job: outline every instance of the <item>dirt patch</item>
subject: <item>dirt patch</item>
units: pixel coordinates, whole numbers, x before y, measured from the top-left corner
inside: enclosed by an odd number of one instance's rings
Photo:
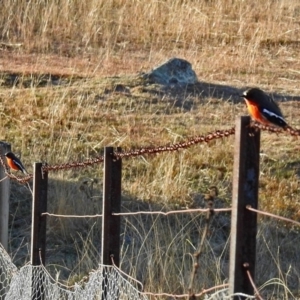
[[[30,54],[19,51],[1,50],[0,53],[0,72],[9,72],[27,74],[43,74],[47,73],[51,74],[55,74],[59,76],[108,76],[125,73],[129,74],[136,73],[139,71],[140,66],[145,64],[145,55],[137,52],[130,57],[130,64],[129,59],[122,56],[100,57],[90,56],[88,55],[73,57],[64,56],[52,54],[40,54],[32,53]]]

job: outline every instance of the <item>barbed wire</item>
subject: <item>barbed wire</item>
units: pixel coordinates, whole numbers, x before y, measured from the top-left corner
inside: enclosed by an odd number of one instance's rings
[[[216,130],[215,132],[209,133],[205,135],[197,136],[181,142],[174,144],[170,144],[161,146],[153,147],[142,147],[142,148],[125,151],[115,152],[114,155],[116,159],[126,158],[139,156],[147,154],[158,154],[163,152],[167,152],[176,151],[180,149],[185,149],[202,142],[208,142],[214,139],[218,139],[223,137],[227,137],[235,133],[235,127],[227,130]],[[52,165],[43,166],[42,169],[44,172],[49,171],[56,171],[90,166],[101,163],[105,160],[103,156],[99,156],[82,162],[74,162]]]
[[[34,177],[32,176],[34,175],[30,174],[25,176],[20,177],[10,173],[9,169],[5,162],[4,161],[4,157],[0,155],[0,163],[4,169],[6,176],[7,177],[20,183],[25,184]]]
[[[160,154],[158,153],[177,151],[181,149],[186,149],[194,145],[201,143],[206,143],[212,140],[230,136],[234,134],[235,133],[235,129],[233,126],[233,128],[225,130],[217,130],[214,132],[206,134],[207,135],[202,135],[191,138],[186,141],[183,141],[178,143],[155,147],[140,148],[140,149],[118,152],[115,153],[115,157],[118,158],[132,157],[139,156],[147,154]]]
[[[231,136],[235,134],[235,127],[231,127],[233,128],[222,130],[217,130],[208,134],[199,136],[193,137],[181,142],[173,144],[169,144],[155,147],[143,147],[126,151],[114,152],[114,158],[118,159],[141,156],[144,155],[159,154],[165,152],[170,152],[177,151],[182,149],[186,149],[194,145],[201,143],[206,143],[213,140]],[[66,170],[81,168],[83,168],[97,164],[103,163],[104,158],[103,155],[92,158],[90,158],[84,161],[76,161],[59,164],[47,165],[46,164],[42,166],[42,171],[44,172]],[[252,122],[250,126],[255,128],[273,133],[284,133],[286,132],[293,136],[300,136],[300,130],[289,127],[285,129],[259,124],[261,123]],[[18,182],[24,184],[28,182],[33,178],[32,174],[27,175],[22,177],[11,174],[1,155],[0,157],[0,163],[4,168],[6,173],[9,178]]]
[[[4,169],[5,173],[9,173],[9,170],[7,166],[4,161],[4,159],[0,154],[0,162]]]
[[[91,166],[102,163],[104,161],[104,157],[102,156],[96,156],[98,157],[88,159],[84,161],[79,161],[71,162],[60,164],[49,165],[45,165],[42,167],[42,171],[45,172],[53,171],[66,170],[77,168],[81,168]]]
[[[194,145],[201,143],[206,143],[212,140],[227,137],[235,133],[235,127],[227,130],[218,130],[214,132],[191,138],[186,141],[179,142],[179,143],[162,146],[142,148],[126,151],[114,152],[114,158],[118,159],[141,156],[148,154],[159,154],[165,152],[177,151],[181,149],[186,149]],[[216,209],[212,208],[205,208],[178,210],[165,212],[161,211],[145,211],[112,213],[112,215],[119,216],[126,216],[142,214],[154,214],[167,216],[171,214],[186,213],[205,213],[209,214],[208,219],[216,212],[230,212],[232,208],[218,208]],[[43,172],[55,171],[86,167],[101,163],[105,160],[103,156],[98,156],[82,162],[74,162],[51,165],[45,165],[41,168]],[[214,290],[228,287],[228,284],[222,284],[207,289],[203,289],[200,293],[193,293],[191,289],[189,289],[189,293],[180,295],[165,293],[140,292],[140,294],[147,296],[162,297],[184,298],[189,297],[200,297]],[[271,127],[255,123],[250,126],[274,133],[282,133],[287,132],[293,136],[300,136],[300,130],[296,130],[290,127],[284,130],[279,128]],[[21,183],[26,183],[33,178],[32,174],[21,177],[11,174],[3,158],[0,155],[0,163],[4,168],[7,177]],[[256,209],[254,209],[249,205],[245,207],[253,212],[296,224],[296,225],[300,226],[300,222]],[[43,216],[66,218],[89,218],[102,217],[102,214],[88,215],[70,215],[54,214],[47,212],[40,214]],[[249,280],[255,292],[257,298],[263,299],[260,295],[248,268],[248,264],[244,263]],[[113,261],[113,266],[128,277],[134,280],[142,286],[142,283],[131,277],[115,266]],[[206,231],[203,235],[203,240],[206,236]],[[201,250],[199,247],[199,257]],[[201,240],[200,245],[204,242]]]
[[[7,173],[6,172],[7,177],[8,177],[13,180],[18,182],[24,184],[28,183],[33,177],[33,174],[30,174],[23,177],[14,175],[15,174]]]
[[[203,135],[193,137],[181,142],[173,144],[169,144],[155,147],[145,147],[137,149],[133,149],[126,151],[114,152],[113,154],[116,159],[118,159],[141,156],[148,154],[159,154],[164,152],[168,152],[177,151],[182,149],[186,149],[194,145],[201,143],[207,143],[215,139],[219,139],[221,138],[228,137],[235,134],[235,126],[229,129],[219,130]],[[97,164],[103,163],[104,157],[101,155],[96,157],[88,159],[84,161],[76,161],[59,164],[49,165],[42,165],[42,171],[44,172],[66,170],[74,169],[83,168]],[[263,125],[259,123],[253,122],[250,126],[255,128],[273,133],[288,133],[293,136],[300,136],[300,130],[289,127],[285,129],[280,128],[271,126]],[[8,167],[4,161],[2,156],[0,156],[0,163],[5,170],[5,172],[9,178],[23,184],[27,183],[33,178],[33,174],[29,174],[25,176],[17,176],[10,173]]]
[[[293,128],[290,126],[285,127],[287,128],[281,128],[272,126],[264,125],[260,123],[254,122],[252,122],[250,126],[256,128],[273,133],[283,133],[287,132],[292,136],[300,136],[300,130],[298,129]]]
[[[153,147],[142,147],[142,148],[125,151],[115,152],[113,156],[117,159],[125,158],[134,157],[140,156],[148,154],[160,154],[158,153],[177,151],[181,149],[185,149],[197,144],[202,143],[206,143],[212,140],[230,136],[235,133],[235,127],[229,129],[223,130],[217,130],[214,132],[190,138],[188,140],[173,144],[169,144],[161,146]],[[42,166],[42,172],[56,171],[83,168],[97,164],[103,163],[104,158],[103,155],[92,158],[90,158],[84,161],[76,161],[59,164],[50,165],[46,164]],[[9,178],[23,184],[29,182],[33,178],[32,174],[22,177],[16,176],[10,173],[8,168],[2,156],[0,156],[0,163],[4,168],[6,173]]]

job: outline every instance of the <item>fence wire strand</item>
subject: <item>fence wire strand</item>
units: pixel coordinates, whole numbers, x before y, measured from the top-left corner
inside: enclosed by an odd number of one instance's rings
[[[115,159],[119,159],[170,152],[186,149],[194,145],[201,143],[206,143],[213,140],[228,137],[236,133],[234,127],[227,130],[217,130],[214,132],[194,137],[178,143],[165,145],[156,147],[147,147],[125,151],[118,151],[114,152]],[[168,216],[172,214],[187,213],[206,213],[211,215],[216,212],[231,212],[231,208],[201,208],[197,209],[193,209],[177,210],[165,212],[161,211],[148,211],[128,212],[112,213],[112,215],[119,216],[125,216],[147,214]],[[228,284],[222,284],[207,289],[203,289],[200,293],[193,293],[190,289],[188,294],[179,295],[168,293],[154,293],[143,291],[141,292],[136,290],[136,300],[139,296],[147,300],[147,296],[160,297],[185,298],[190,297],[200,297],[212,291],[220,289],[225,289],[219,292],[228,292]],[[60,164],[48,165],[45,164],[42,168],[43,172],[66,170],[91,166],[102,163],[104,159],[103,155],[80,162],[78,161]],[[30,283],[31,275],[37,273],[37,278],[42,276],[47,284],[49,280],[54,280],[42,265],[41,268],[32,266],[25,266],[22,269],[26,275],[27,280],[24,284]],[[259,129],[273,133],[287,133],[293,136],[300,136],[300,130],[294,129],[290,127],[283,129],[267,126],[256,123],[249,125]],[[11,173],[5,162],[5,158],[0,155],[0,163],[4,169],[7,177],[18,182],[23,184],[27,183],[33,178],[32,174],[24,176],[17,176]],[[248,205],[247,209],[256,213],[280,220],[292,223],[300,227],[300,222],[256,209]],[[51,217],[68,218],[91,218],[102,217],[102,214],[88,215],[63,215],[46,212],[41,214]],[[248,269],[247,263],[244,263],[249,280],[255,291],[256,298],[263,300]],[[142,283],[133,278],[115,266],[114,262],[112,257],[113,269],[120,276],[125,275],[131,280],[139,284],[143,288]],[[18,285],[10,277],[5,288],[8,288],[10,284],[13,289],[17,289]],[[3,250],[0,253],[0,260],[4,261],[8,259]],[[9,268],[14,271],[9,275],[12,276],[17,273],[21,274],[13,265]],[[245,296],[251,299],[255,297],[238,293],[237,296]],[[102,282],[103,278],[97,278],[97,285]],[[102,268],[98,276],[103,276]],[[76,285],[70,288],[79,289]],[[228,299],[225,295],[223,299]],[[64,286],[66,289],[71,287]],[[3,268],[6,268],[4,264],[3,262]],[[59,289],[62,289],[62,284]]]
[[[185,149],[197,144],[206,142],[206,143],[212,140],[230,136],[235,133],[235,127],[225,130],[217,130],[214,132],[190,138],[186,141],[179,142],[179,143],[160,146],[154,147],[144,147],[127,151],[115,152],[114,155],[116,159],[140,156],[148,154],[159,154],[159,153],[176,151],[181,149]],[[101,163],[105,160],[103,156],[98,156],[98,157],[81,162],[73,162],[61,164],[43,166],[43,171],[54,171],[70,169],[90,166]]]
[[[190,277],[190,282],[188,288],[188,290],[190,297],[194,297],[193,287],[196,275],[198,270],[200,266],[200,259],[202,252],[205,240],[207,239],[209,230],[209,227],[214,214],[214,201],[213,197],[211,200],[207,202],[208,209],[207,209],[204,228],[201,236],[200,231],[199,234],[200,242],[192,257],[193,262],[193,266]]]
[[[194,145],[201,143],[206,143],[212,140],[230,136],[234,134],[235,133],[235,129],[233,126],[233,128],[226,130],[216,130],[215,132],[209,133],[206,135],[197,136],[189,139],[187,141],[179,142],[179,143],[162,146],[155,147],[139,148],[141,149],[132,150],[124,152],[116,152],[115,155],[118,158],[132,157],[139,156],[147,154],[160,154],[158,153],[177,151],[181,149],[186,149]]]
[[[196,209],[175,210],[166,212],[160,211],[146,211],[128,212],[112,213],[112,215],[117,216],[121,216],[144,215],[160,215],[167,216],[172,214],[191,213],[195,213],[199,212],[202,213],[206,213],[212,210],[214,214],[215,213],[224,212],[231,212],[233,208],[216,208],[212,209],[208,208],[200,208]],[[300,226],[300,222],[284,217],[267,212],[253,208],[249,205],[247,205],[246,208],[251,211],[255,212],[255,213],[271,217],[280,220],[292,223],[296,225]],[[45,216],[63,218],[100,218],[104,216],[102,214],[86,215],[67,215],[57,214],[45,212],[40,215]]]
[[[23,299],[33,299],[40,293],[44,294],[45,298],[50,300],[63,299],[68,299],[72,300],[79,299],[95,299],[102,296],[104,291],[108,289],[107,300],[128,299],[145,300],[149,299],[148,296],[159,297],[187,298],[189,294],[155,293],[144,291],[142,283],[137,280],[115,266],[114,262],[112,257],[112,266],[99,265],[98,269],[93,271],[84,279],[72,286],[68,286],[60,283],[52,277],[43,265],[35,266],[28,264],[22,267],[18,270],[16,266],[12,263],[11,259],[2,246],[0,244],[0,260],[2,263],[2,272],[1,276],[5,279],[5,286],[2,283],[5,299],[11,300],[20,299],[21,294]],[[222,294],[228,293],[228,284],[223,284],[204,289],[193,296],[198,297],[219,289],[226,288],[225,290],[221,290]],[[138,290],[132,283],[133,282],[142,288],[142,291]],[[103,282],[107,282],[108,286],[103,287]]]
[[[100,218],[104,216],[102,214],[88,215],[67,215],[57,214],[46,212],[42,213],[41,216],[57,217],[62,218]]]
[[[214,209],[206,208],[198,208],[200,209],[195,209],[175,210],[166,212],[160,211],[146,211],[128,212],[112,213],[112,215],[117,216],[122,216],[143,215],[160,215],[167,216],[172,214],[191,213],[198,213],[196,212],[205,213],[212,211],[213,213],[224,212],[230,212],[233,210],[230,208],[218,208]],[[100,218],[104,216],[102,214],[88,215],[67,215],[57,214],[46,212],[45,212],[41,214],[41,216],[45,216],[63,218]]]
[[[260,210],[252,208],[251,205],[247,205],[246,208],[251,211],[255,212],[255,213],[267,216],[280,220],[288,222],[293,223],[298,226],[300,226],[300,222],[284,217],[267,212]]]
[[[169,144],[161,146],[153,147],[144,147],[127,151],[115,152],[114,155],[116,159],[135,157],[144,155],[157,154],[167,152],[177,151],[181,149],[186,149],[194,145],[201,143],[206,143],[212,140],[230,136],[235,133],[235,127],[229,129],[223,130],[217,130],[214,132],[190,138],[188,140],[173,144]],[[103,163],[104,159],[102,155],[94,158],[90,158],[84,161],[76,161],[59,164],[50,165],[46,164],[43,165],[42,170],[44,172],[66,170],[82,168],[98,164]],[[23,184],[30,181],[33,177],[32,173],[23,177],[16,176],[10,173],[8,167],[4,161],[4,157],[0,157],[0,163],[4,168],[6,173],[9,178]]]
[[[186,149],[194,145],[201,143],[206,143],[215,139],[225,138],[235,134],[235,127],[231,127],[233,128],[222,130],[217,130],[208,134],[199,136],[193,137],[181,142],[173,144],[169,144],[161,146],[153,147],[143,147],[138,149],[134,149],[126,151],[116,152],[114,154],[115,158],[118,159],[141,156],[146,155],[159,154],[165,152],[170,152],[177,151],[182,149]],[[76,161],[59,164],[47,165],[48,164],[43,165],[42,170],[44,172],[66,170],[81,168],[92,166],[98,164],[103,163],[104,158],[102,155],[94,158],[90,158],[84,161]],[[293,136],[300,136],[300,130],[289,127],[285,129],[264,125],[257,123],[253,123],[249,126],[255,127],[255,128],[273,133],[287,133]],[[27,175],[22,177],[11,174],[5,162],[4,161],[4,157],[0,157],[0,163],[4,168],[6,173],[9,178],[18,182],[24,184],[28,182],[33,178],[32,174]]]
[[[244,263],[243,265],[246,270],[247,275],[252,286],[255,292],[256,297],[260,300],[264,300],[263,299],[259,293],[259,292],[255,284],[252,276],[249,270],[249,263]]]
[[[162,293],[143,292],[141,292],[141,294],[146,296],[161,297],[165,297],[180,298],[184,298],[191,297],[191,295],[189,294],[180,294]],[[210,288],[204,289],[201,292],[193,294],[192,296],[195,297],[200,297],[212,291],[217,290],[222,288],[226,288],[225,292],[229,291],[227,290],[228,284],[221,284],[223,285],[218,285]]]
[[[130,212],[112,213],[112,215],[119,216],[123,216],[138,215],[142,214],[159,215],[163,215],[165,216],[173,214],[188,213],[198,213],[196,212],[206,213],[210,211],[212,209],[208,208],[201,208],[197,209],[193,209],[177,210],[165,212],[159,211],[146,211]],[[233,209],[229,208],[216,208],[218,209],[213,209],[213,212],[229,212]]]
[[[284,129],[282,128],[271,126],[265,125],[255,122],[254,121],[251,125],[251,126],[261,130],[266,131],[273,133],[286,133],[286,132],[292,136],[300,136],[300,130],[298,129],[293,128],[289,126]]]

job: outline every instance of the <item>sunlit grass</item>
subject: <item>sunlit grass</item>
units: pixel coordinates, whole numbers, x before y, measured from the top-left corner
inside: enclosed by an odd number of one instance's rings
[[[134,148],[171,144],[219,129],[231,128],[237,116],[248,114],[237,95],[227,92],[233,87],[240,89],[250,86],[258,86],[286,101],[279,103],[289,124],[299,128],[299,53],[298,48],[300,7],[298,1],[235,1],[225,0],[203,1],[93,1],[20,1],[4,0],[0,12],[0,34],[2,43],[0,90],[0,138],[11,143],[13,151],[20,155],[29,172],[34,161],[43,161],[53,164],[86,159],[103,153],[104,146],[122,147],[124,151]],[[182,208],[204,205],[203,196],[212,185],[219,189],[218,205],[230,206],[234,147],[233,136],[175,152],[123,160],[123,209]],[[193,216],[166,219],[160,218],[136,218],[125,220],[123,224],[122,268],[143,282],[150,291],[162,291],[185,292],[191,269],[191,256],[198,242],[202,219]],[[299,139],[282,134],[277,135],[263,132],[261,146],[259,205],[264,210],[299,220]],[[52,271],[61,270],[61,279],[74,283],[99,262],[101,220],[65,220],[48,218],[49,263]],[[278,288],[274,293],[288,295],[288,285],[297,295],[299,276],[296,266],[299,239],[289,226],[285,229],[280,223],[273,228],[261,221],[259,236],[257,282],[267,289],[276,281]],[[49,210],[62,214],[92,214],[101,212],[102,165],[66,172],[50,173]],[[221,218],[214,226],[215,234],[208,238],[201,276],[207,280],[199,284],[199,289],[226,281],[228,265],[228,217]],[[150,84],[136,74],[142,71],[147,71],[172,56],[182,57],[190,61],[199,79],[199,86],[182,89],[167,89],[155,84]],[[24,216],[30,213],[30,204],[20,205],[25,200],[23,187],[13,184],[12,189],[13,217],[24,219],[27,236],[30,223]],[[20,233],[12,237],[11,247],[18,262],[28,258],[24,253],[28,241]],[[294,243],[282,238],[284,232]],[[22,43],[22,47],[14,48],[15,43]]]

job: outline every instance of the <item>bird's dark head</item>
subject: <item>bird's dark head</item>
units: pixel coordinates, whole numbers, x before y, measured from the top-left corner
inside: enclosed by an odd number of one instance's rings
[[[240,96],[243,98],[247,100],[258,100],[263,98],[267,96],[266,95],[261,89],[257,88],[252,88],[247,90]]]
[[[5,156],[8,158],[12,158],[10,159],[14,158],[14,154],[11,152],[7,152],[6,154],[5,152]]]

